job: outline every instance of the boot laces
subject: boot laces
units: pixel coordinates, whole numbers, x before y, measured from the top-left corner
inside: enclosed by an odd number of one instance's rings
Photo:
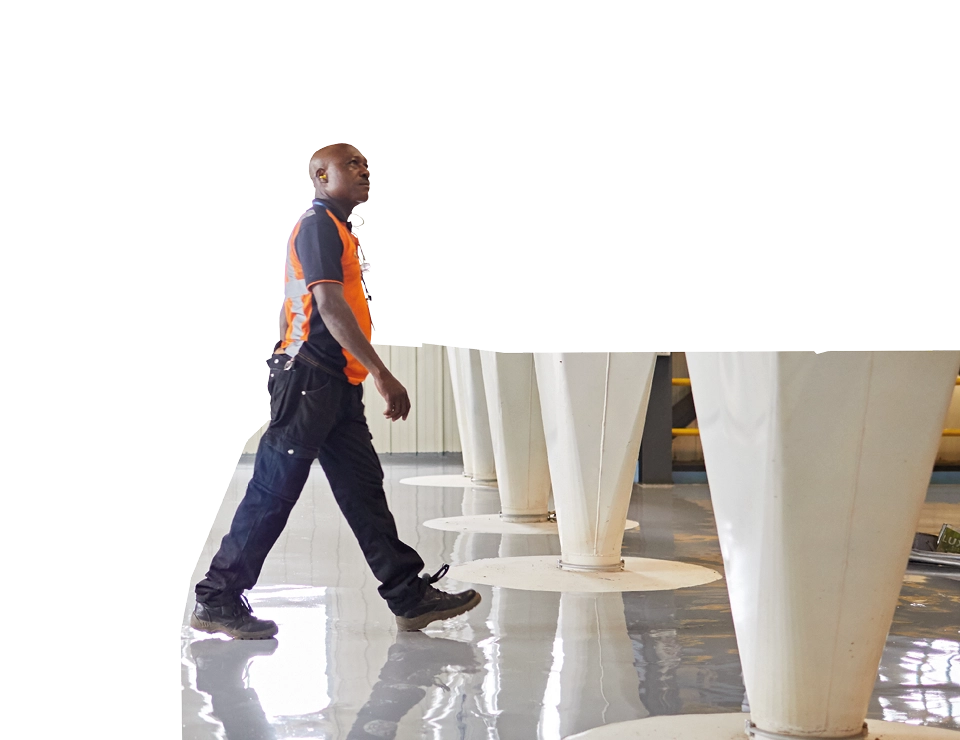
[[[246,612],[248,615],[252,615],[252,608],[246,596],[242,592],[238,597],[239,606],[241,610]]]

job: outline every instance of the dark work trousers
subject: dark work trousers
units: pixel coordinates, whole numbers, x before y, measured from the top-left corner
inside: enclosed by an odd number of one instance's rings
[[[419,577],[424,564],[418,553],[399,539],[395,523],[387,504],[383,486],[383,472],[365,419],[361,385],[353,385],[301,356],[291,360],[287,355],[274,355],[266,362],[270,367],[271,422],[258,446],[252,479],[204,579],[195,588],[198,602],[213,606],[233,601],[239,593],[255,586],[266,557],[280,535],[308,477],[312,459],[318,459],[344,517],[351,528],[372,571],[381,584],[379,592],[395,615],[405,612],[421,599],[427,583]]]

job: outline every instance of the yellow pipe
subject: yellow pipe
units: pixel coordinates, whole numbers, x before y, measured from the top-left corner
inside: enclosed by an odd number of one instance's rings
[[[960,428],[956,429],[945,429],[943,432],[943,436],[960,437]]]

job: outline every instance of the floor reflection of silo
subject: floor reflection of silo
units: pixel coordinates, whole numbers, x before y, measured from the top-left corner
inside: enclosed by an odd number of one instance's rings
[[[494,592],[495,607],[490,614],[496,649],[497,701],[496,730],[498,738],[538,738],[541,706],[546,692],[558,618],[560,594],[555,593],[496,588]]]
[[[650,714],[640,698],[639,677],[634,664],[633,651],[625,620],[623,599],[620,593],[589,594],[561,593],[557,628],[553,646],[553,660],[541,715],[541,738],[561,738],[599,725],[645,718]]]
[[[641,698],[652,715],[702,712],[720,707],[733,710],[742,708],[744,697],[740,665],[724,581],[717,581],[694,589],[623,593],[628,629],[633,642],[636,665],[641,681]],[[639,532],[625,538],[624,554],[669,560],[701,558],[703,538],[716,536],[712,519],[705,518],[705,508],[686,499],[682,491],[696,492],[693,487],[636,485],[628,516],[640,522]],[[700,561],[705,565],[715,565],[709,561]],[[704,486],[703,496],[709,502]]]
[[[681,662],[681,651],[675,630],[665,627],[671,620],[675,611],[674,592],[625,593],[625,600],[629,600],[628,611],[635,666],[641,681],[640,696],[652,715],[671,714],[680,711],[682,704],[677,679],[677,670]]]
[[[676,611],[676,591],[634,592],[624,594],[625,611],[633,643],[635,666],[641,681],[640,695],[647,709],[652,715],[669,714],[679,712],[682,705],[676,672],[681,662],[681,652],[675,629],[670,627],[674,622]],[[672,498],[674,494],[672,486],[635,486],[628,515],[640,522],[642,550],[637,552],[645,557],[669,559],[675,558]],[[624,553],[633,554],[628,547]]]
[[[744,698],[741,668],[729,612],[725,608],[725,591],[721,581],[695,589],[667,592],[623,593],[628,628],[634,647],[634,655],[641,682],[641,698],[652,715],[705,712],[722,708],[730,711],[741,710]]]
[[[559,604],[559,594],[502,588],[493,588],[495,605],[491,613],[491,628],[496,640],[496,666],[498,689],[497,710],[497,733],[500,738],[536,738],[540,710],[549,674],[548,669],[557,623]],[[548,554],[555,551],[557,538],[546,536],[502,535],[498,555],[504,557]]]
[[[457,563],[463,563],[498,556],[500,536],[495,534],[475,533],[464,532],[458,535],[454,544],[452,562]],[[463,515],[492,514],[499,512],[499,493],[494,489],[466,488],[463,494],[462,507]]]

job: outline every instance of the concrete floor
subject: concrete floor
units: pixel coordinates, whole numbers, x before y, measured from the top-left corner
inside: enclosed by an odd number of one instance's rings
[[[337,508],[321,470],[315,464],[302,497],[249,598],[257,616],[275,620],[281,629],[274,641],[233,641],[195,632],[187,626],[193,592],[186,598],[182,637],[183,740],[290,738],[479,738],[508,740],[557,739],[604,724],[657,715],[743,711],[747,705],[724,581],[668,592],[587,594],[539,592],[476,586],[484,601],[472,612],[418,633],[397,633],[393,617],[376,592],[377,585]],[[935,566],[909,567],[868,714],[872,718],[960,730],[960,581]],[[425,528],[421,523],[432,518],[499,511],[497,492],[401,485],[402,477],[462,472],[458,455],[383,456],[387,493],[402,538],[418,549],[431,573],[444,562],[455,564],[479,558],[560,554],[559,537],[453,533]],[[707,485],[679,485],[670,487],[636,487],[628,516],[642,526],[625,534],[623,554],[689,562],[723,571]],[[252,462],[240,461],[192,580],[202,577],[252,474]],[[936,532],[945,520],[960,525],[960,484],[932,485],[920,529]],[[437,584],[447,590],[468,588],[448,576]]]

